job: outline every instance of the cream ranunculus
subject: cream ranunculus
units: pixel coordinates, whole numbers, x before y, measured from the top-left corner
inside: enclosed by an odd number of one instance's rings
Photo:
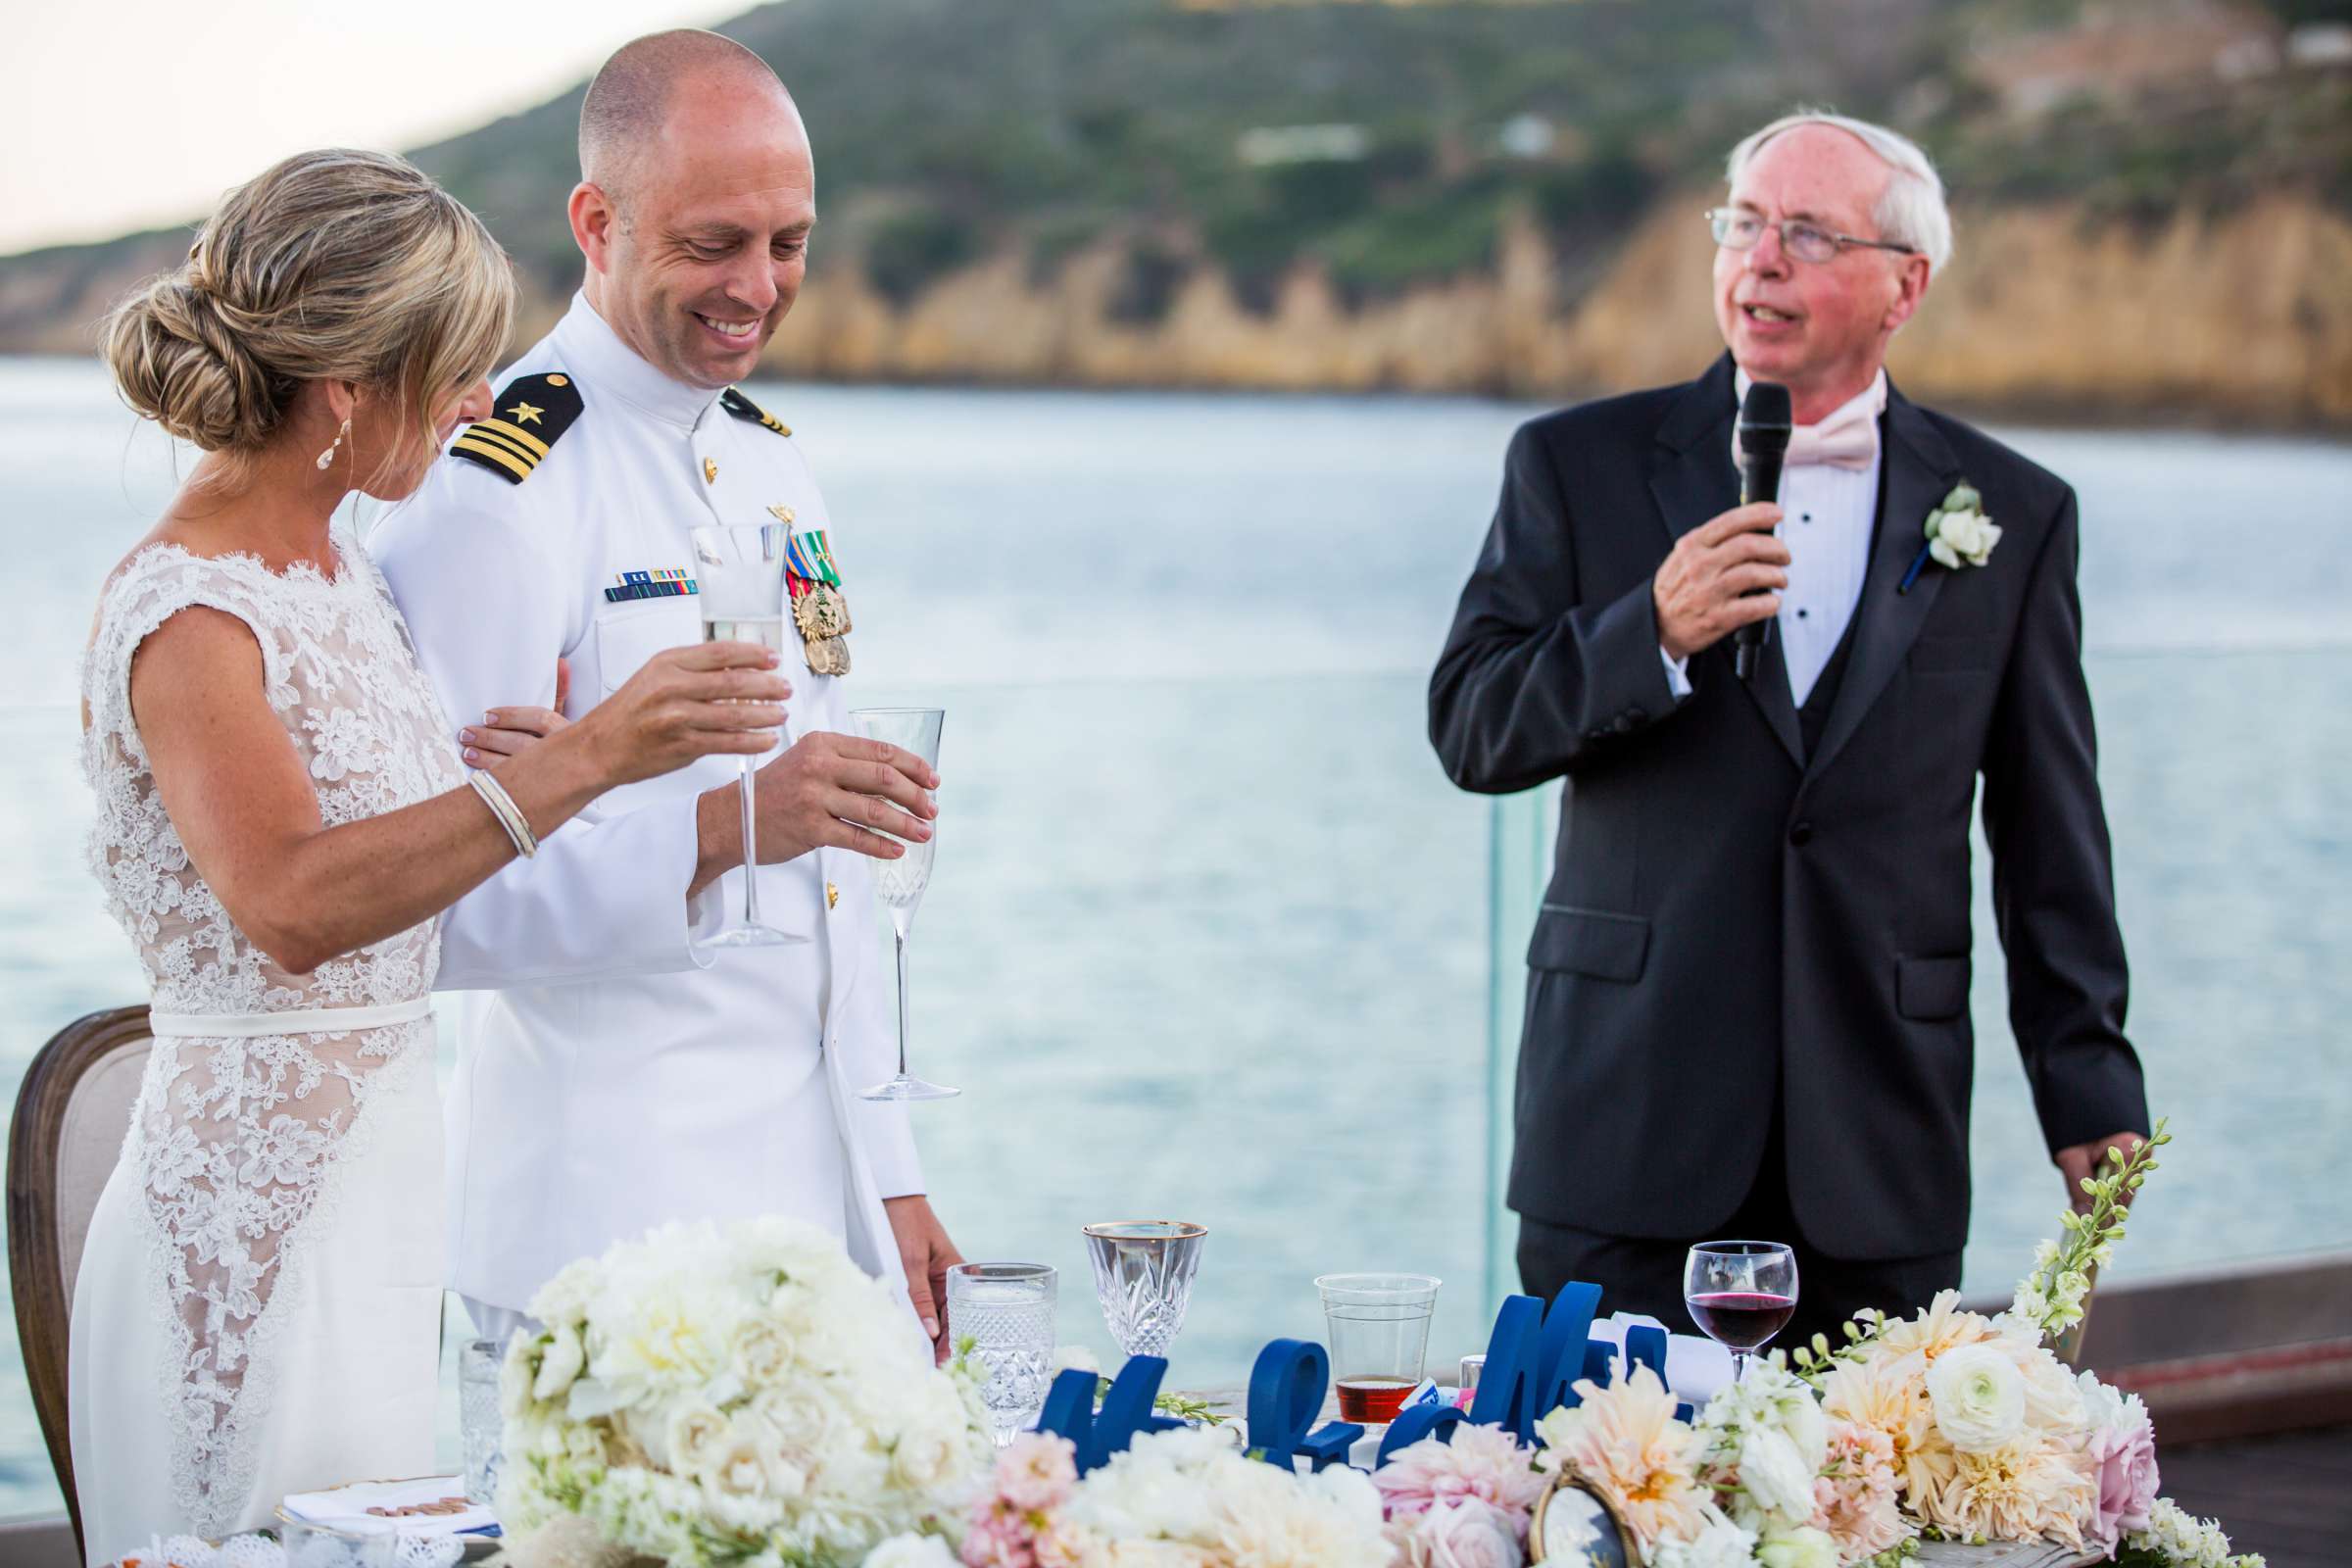
[[[903,1535],[882,1543],[865,1559],[863,1568],[956,1568],[956,1557],[946,1543],[937,1537]]]
[[[2001,1448],[2015,1440],[2024,1428],[2026,1412],[2026,1380],[2014,1361],[1995,1345],[1965,1346],[1939,1356],[1927,1372],[1927,1385],[1938,1429],[1953,1447],[1965,1453],[1985,1453]]]

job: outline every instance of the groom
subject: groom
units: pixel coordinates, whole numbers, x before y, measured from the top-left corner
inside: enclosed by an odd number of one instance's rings
[[[897,853],[875,830],[927,839],[935,775],[907,752],[848,736],[845,639],[812,637],[786,654],[793,744],[758,773],[759,875],[762,919],[807,939],[800,945],[698,953],[696,941],[742,914],[744,874],[734,767],[714,761],[616,791],[459,906],[443,927],[443,985],[528,967],[547,981],[484,995],[471,1010],[448,1111],[451,1280],[487,1335],[511,1330],[540,1285],[569,1261],[667,1221],[786,1213],[831,1229],[872,1274],[905,1281],[915,1318],[944,1354],[943,1273],[960,1258],[929,1206],[904,1105],[855,1099],[893,1067],[867,857]],[[689,529],[700,524],[785,524],[831,594],[856,594],[858,535],[834,525],[788,428],[735,389],[795,301],[814,214],[812,154],[793,100],[760,57],[720,35],[684,30],[638,39],[613,55],[587,89],[569,220],[587,263],[585,285],[554,331],[510,369],[493,414],[461,433],[425,487],[370,539],[471,763],[497,761],[488,705],[533,690],[581,714],[661,649],[701,640]],[[569,664],[567,698],[550,690],[560,660]]]
[[[1459,786],[1497,794],[1564,781],[1554,875],[1531,944],[1509,1201],[1520,1216],[1524,1285],[1546,1298],[1571,1278],[1599,1283],[1620,1305],[1682,1322],[1686,1249],[1708,1238],[1759,1238],[1794,1244],[1802,1301],[1785,1346],[1871,1305],[1899,1312],[1959,1282],[1969,1208],[1971,808],[1980,780],[2015,1033],[2051,1155],[2072,1189],[2101,1152],[2148,1129],[2140,1067],[2123,1033],[2127,983],[2081,650],[2076,499],[2068,485],[1964,423],[1910,403],[1886,381],[1884,357],[1951,250],[1940,181],[1918,147],[1876,125],[1806,113],[1767,125],[1733,152],[1727,204],[1715,214],[1714,312],[1729,353],[1696,381],[1574,408],[1529,423],[1511,444],[1499,508],[1430,684],[1431,738]],[[1739,506],[1734,415],[1752,377],[1788,387],[1798,427],[1778,505]],[[1966,484],[2000,534],[1991,549],[1920,562],[1925,521]],[[1751,679],[1737,674],[1729,634],[1756,622],[1769,636]]]

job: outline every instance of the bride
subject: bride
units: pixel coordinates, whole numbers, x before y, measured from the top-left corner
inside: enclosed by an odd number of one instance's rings
[[[151,282],[109,318],[105,354],[126,402],[204,453],[162,519],[106,583],[84,669],[84,769],[98,800],[90,864],[151,978],[154,1047],[122,1153],[94,1214],[73,1304],[69,1382],[72,1452],[88,1561],[107,1563],[162,1533],[220,1537],[266,1523],[288,1491],[431,1471],[441,1298],[440,1119],[434,1104],[430,1012],[439,912],[606,791],[713,753],[756,754],[770,746],[788,689],[765,649],[725,642],[662,654],[594,711],[486,772],[466,773],[381,577],[334,511],[352,490],[390,500],[414,491],[458,421],[490,412],[485,374],[508,334],[514,300],[507,259],[474,216],[402,159],[326,150],[292,157],[227,196],[178,270]]]

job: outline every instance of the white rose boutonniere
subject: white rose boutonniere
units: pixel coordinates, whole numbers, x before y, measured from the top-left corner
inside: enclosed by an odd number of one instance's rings
[[[1953,571],[1963,566],[1981,567],[1986,564],[2003,532],[1982,510],[1982,498],[1976,489],[1964,481],[1954,487],[1925,521],[1926,543],[1904,575],[1897,592],[1906,594],[1931,560]]]

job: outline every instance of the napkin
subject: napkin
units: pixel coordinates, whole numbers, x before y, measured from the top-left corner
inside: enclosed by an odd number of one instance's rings
[[[485,1505],[470,1502],[463,1513],[416,1514],[394,1517],[370,1513],[368,1509],[411,1507],[463,1496],[464,1485],[462,1477],[446,1476],[394,1481],[357,1483],[324,1491],[289,1494],[284,1500],[285,1513],[302,1522],[359,1534],[396,1533],[409,1536],[441,1537],[484,1530],[496,1526],[496,1515]]]
[[[1673,1395],[1699,1409],[1732,1382],[1732,1353],[1722,1346],[1701,1337],[1669,1333],[1665,1379]],[[1662,1322],[1650,1315],[1620,1311],[1593,1322],[1589,1338],[1614,1344],[1622,1359],[1627,1328],[1639,1325],[1663,1328]]]

